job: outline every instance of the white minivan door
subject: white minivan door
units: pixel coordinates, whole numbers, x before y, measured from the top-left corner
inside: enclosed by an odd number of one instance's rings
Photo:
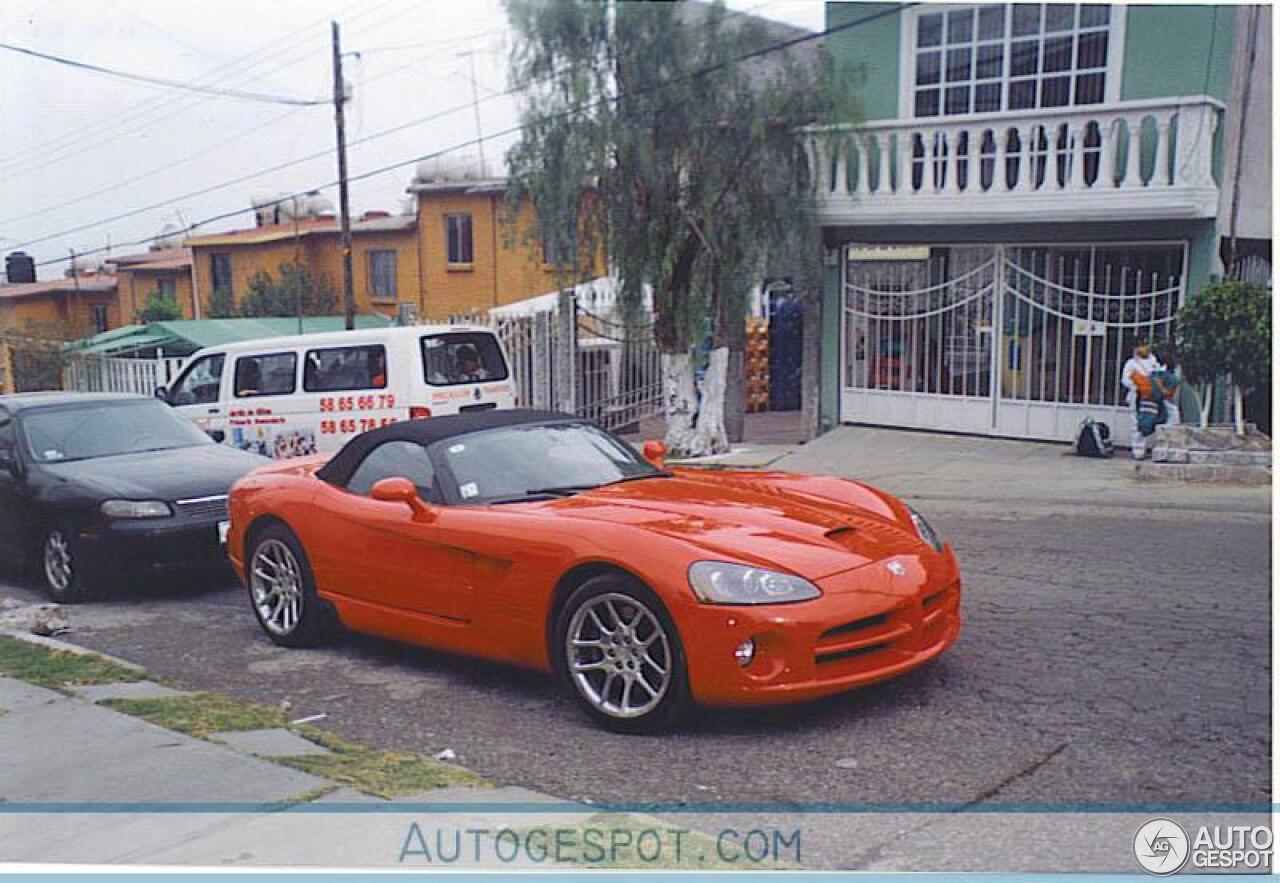
[[[227,410],[221,394],[222,380],[226,358],[224,353],[214,353],[194,358],[169,388],[165,400],[181,414],[189,419],[218,442],[226,442],[227,420]]]

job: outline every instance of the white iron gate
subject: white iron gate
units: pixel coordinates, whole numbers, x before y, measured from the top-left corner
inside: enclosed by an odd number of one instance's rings
[[[1121,368],[1139,337],[1158,345],[1172,337],[1174,318],[1183,298],[1183,244],[1053,246],[905,246],[849,247],[844,264],[841,421],[1065,441],[1073,437],[1084,415],[1107,421],[1118,434],[1127,434],[1132,419],[1120,381]]]
[[[63,370],[63,389],[71,391],[128,393],[152,395],[156,388],[168,385],[178,375],[186,361],[185,357],[135,358],[117,358],[79,355],[67,357]]]

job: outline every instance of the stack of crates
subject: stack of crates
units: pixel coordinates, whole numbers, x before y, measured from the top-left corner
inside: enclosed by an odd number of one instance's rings
[[[767,319],[750,317],[747,320],[745,354],[745,383],[746,395],[745,410],[749,413],[765,411],[769,409],[769,390],[770,384],[769,361],[769,331]]]

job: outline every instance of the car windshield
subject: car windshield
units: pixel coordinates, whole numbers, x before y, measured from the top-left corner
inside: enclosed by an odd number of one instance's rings
[[[504,502],[559,496],[619,481],[667,475],[638,456],[632,448],[601,429],[587,424],[535,424],[489,430],[438,443],[438,450],[456,484],[462,502],[470,504]]]
[[[214,442],[193,424],[159,401],[139,399],[119,401],[100,401],[35,410],[23,415],[22,423],[28,451],[35,462],[54,463],[209,444]]]

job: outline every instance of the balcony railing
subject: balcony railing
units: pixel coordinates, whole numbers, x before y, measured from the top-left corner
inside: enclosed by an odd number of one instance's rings
[[[886,121],[810,130],[809,155],[816,173],[820,215],[826,223],[925,223],[991,220],[1105,220],[1212,217],[1216,212],[1219,188],[1214,179],[1214,138],[1223,104],[1205,95],[1186,98],[1134,101],[1086,107],[973,115],[958,119],[936,118]]]

